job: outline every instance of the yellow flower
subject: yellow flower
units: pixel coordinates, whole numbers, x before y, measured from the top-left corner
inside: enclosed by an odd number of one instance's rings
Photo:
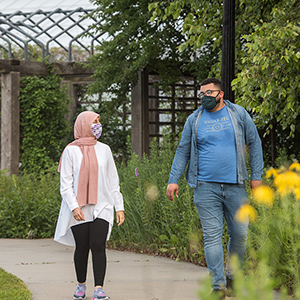
[[[273,205],[274,199],[274,194],[273,190],[269,187],[264,185],[262,185],[253,189],[253,194],[255,202],[265,204],[271,207]]]
[[[296,161],[290,165],[289,170],[293,170],[291,171],[295,170],[296,172],[300,172],[300,163],[299,163]]]
[[[278,171],[276,169],[272,168],[268,169],[270,170],[267,170],[266,174],[266,178],[271,178],[273,175],[274,179],[278,174]]]
[[[291,171],[287,171],[285,172],[280,174],[275,178],[274,183],[277,189],[278,193],[282,194],[280,195],[283,196],[284,196],[289,193],[293,192],[294,189],[298,187],[300,187],[300,176],[296,173]]]
[[[252,206],[248,204],[243,204],[238,210],[235,216],[235,220],[241,223],[247,224],[250,221],[248,220],[253,221],[256,219],[256,212]]]
[[[297,200],[300,200],[300,188],[298,187],[293,190],[295,191],[293,191]]]

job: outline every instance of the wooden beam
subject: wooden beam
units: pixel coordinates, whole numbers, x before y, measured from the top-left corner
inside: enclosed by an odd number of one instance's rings
[[[1,76],[1,170],[5,169],[8,171],[8,175],[18,174],[19,170],[20,141],[20,115],[19,100],[20,72],[11,72],[9,73],[2,73]]]
[[[11,60],[0,60],[0,73],[19,72],[21,76],[37,76],[44,77],[48,75],[49,73],[47,66],[44,62],[25,61]],[[65,62],[60,63],[53,63],[51,64],[55,73],[65,78],[65,79],[69,79],[74,78],[75,80],[79,77],[82,82],[82,78],[89,79],[84,81],[91,81],[93,80],[89,77],[95,73],[91,68],[87,68],[87,63]]]
[[[138,77],[139,75],[138,83],[133,87],[131,97],[132,101],[131,108],[132,109],[131,114],[132,118],[131,123],[131,130],[132,148],[135,153],[141,158],[144,153],[149,154],[149,114],[148,91],[148,72],[144,69],[143,71],[139,71]]]

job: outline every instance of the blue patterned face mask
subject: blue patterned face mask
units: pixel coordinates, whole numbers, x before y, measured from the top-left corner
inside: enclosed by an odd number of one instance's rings
[[[96,138],[97,139],[99,139],[102,133],[102,127],[101,123],[92,123],[91,125],[91,129],[93,134]]]

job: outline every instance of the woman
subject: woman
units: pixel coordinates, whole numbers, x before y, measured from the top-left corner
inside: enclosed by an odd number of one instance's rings
[[[74,295],[74,299],[86,299],[86,279],[89,250],[91,249],[93,266],[95,288],[92,299],[110,299],[103,290],[103,285],[106,268],[106,255],[105,250],[106,242],[109,238],[113,224],[114,214],[114,207],[116,211],[117,224],[120,225],[124,222],[124,211],[123,198],[120,192],[119,181],[117,171],[110,148],[106,145],[97,141],[102,132],[102,126],[99,121],[101,116],[93,112],[85,111],[78,115],[74,127],[74,134],[75,140],[66,147],[63,152],[58,169],[60,173],[60,191],[62,198],[62,202],[56,229],[54,240],[63,244],[75,246],[74,259],[75,269],[78,283]]]

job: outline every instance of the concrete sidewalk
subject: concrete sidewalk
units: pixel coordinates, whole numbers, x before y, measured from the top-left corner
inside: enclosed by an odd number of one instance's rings
[[[198,300],[197,291],[208,275],[208,269],[188,263],[175,261],[167,258],[112,250],[107,250],[107,269],[104,289],[113,300]],[[72,299],[76,284],[73,260],[73,248],[59,244],[50,239],[34,240],[4,239],[0,239],[0,267],[22,279],[33,293],[33,300],[68,300]],[[92,296],[93,286],[93,278],[91,261],[89,261],[87,285],[87,299],[90,300]]]

